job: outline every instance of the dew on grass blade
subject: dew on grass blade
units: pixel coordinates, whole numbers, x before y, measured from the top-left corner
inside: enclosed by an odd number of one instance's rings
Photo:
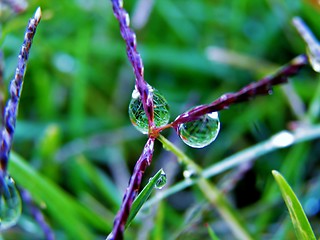
[[[139,93],[136,88],[132,93],[132,98],[129,105],[129,116],[132,123],[138,130],[144,134],[148,134],[148,120],[143,108],[143,104]],[[169,108],[168,104],[166,100],[159,92],[159,91],[151,87],[149,88],[153,93],[154,115],[154,122],[156,127],[161,127],[169,123],[170,117]]]
[[[271,144],[276,147],[282,148],[287,147],[294,143],[294,139],[295,141],[293,134],[285,130],[286,131],[282,131],[275,135],[271,138]]]
[[[190,167],[186,167],[188,168],[184,170],[183,173],[184,178],[189,179],[194,179],[198,177],[198,174],[196,170]]]
[[[5,179],[1,180],[1,186],[0,211],[0,232],[9,228],[15,225],[17,222],[21,214],[21,210],[22,206],[21,200],[19,192],[16,187],[15,184],[14,180],[10,177],[5,175]]]
[[[208,145],[213,142],[216,138],[219,132],[220,128],[220,123],[217,112],[213,112],[202,116],[198,119],[194,121],[183,123],[178,126],[178,133],[180,137],[185,143],[191,147],[198,148],[202,148]]]
[[[156,190],[157,189],[161,189],[166,185],[167,179],[165,172],[162,170],[161,169],[161,174],[155,185]]]

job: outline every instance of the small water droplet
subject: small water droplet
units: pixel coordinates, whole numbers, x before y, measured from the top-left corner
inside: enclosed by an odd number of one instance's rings
[[[132,93],[132,98],[129,105],[129,116],[132,123],[138,130],[144,134],[148,134],[148,120],[143,108],[143,106],[139,92],[135,89]],[[154,115],[154,122],[156,127],[161,127],[169,123],[170,117],[169,108],[168,104],[166,100],[156,89],[152,88],[153,93]]]
[[[293,135],[289,132],[285,130],[284,130],[273,136],[271,140],[271,143],[273,146],[281,148],[290,146],[294,141],[295,140]]]
[[[156,190],[157,189],[161,189],[166,185],[167,179],[167,178],[165,173],[162,169],[161,174],[155,185]]]
[[[178,126],[178,132],[181,139],[188,145],[195,148],[202,148],[208,145],[213,142],[216,138],[219,132],[220,128],[220,123],[217,112],[212,112],[214,113],[207,114],[194,121],[183,123]]]
[[[183,174],[184,178],[189,179],[193,179],[198,177],[198,174],[196,170],[190,167],[187,167],[183,172]]]
[[[21,200],[19,192],[16,187],[14,181],[11,177],[7,176],[2,180],[1,179],[2,184],[1,191],[2,192],[0,200],[0,231],[2,231],[11,227],[15,225],[17,222],[21,214],[21,210],[22,206]]]

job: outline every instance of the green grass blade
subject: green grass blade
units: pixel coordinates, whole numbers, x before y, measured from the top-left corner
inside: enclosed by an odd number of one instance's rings
[[[290,214],[291,220],[293,224],[296,233],[297,239],[304,240],[302,239],[308,240],[312,240],[312,239],[316,240],[316,238],[308,220],[300,203],[298,199],[293,191],[289,185],[280,173],[274,170],[273,169],[272,173],[277,183],[280,188],[283,198],[286,204]]]
[[[208,223],[207,227],[208,233],[210,237],[211,240],[219,240],[219,238],[218,237]]]
[[[65,192],[49,179],[33,170],[22,158],[13,152],[11,152],[9,168],[9,171],[18,184],[30,192],[36,202],[43,203],[47,206],[47,209],[51,217],[56,220],[65,231],[69,239],[75,239],[79,240],[92,239],[94,238],[94,234],[91,228],[93,224],[100,229],[110,230],[112,224],[104,221],[100,216],[94,213],[80,204],[78,202]]]
[[[154,188],[156,188],[160,189],[165,185],[166,181],[166,177],[164,172],[163,169],[160,169],[149,181],[148,183],[143,189],[134,201],[130,212],[126,226],[127,227],[129,226],[136,215],[143,205],[147,200],[151,194]]]

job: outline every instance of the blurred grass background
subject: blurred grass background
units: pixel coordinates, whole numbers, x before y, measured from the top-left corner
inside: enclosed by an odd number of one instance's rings
[[[36,34],[31,51],[21,100],[13,150],[25,159],[26,165],[11,168],[10,173],[19,185],[34,193],[35,200],[43,209],[46,219],[53,229],[58,239],[104,239],[110,231],[135,161],[139,158],[146,138],[133,128],[128,117],[128,105],[134,85],[134,77],[126,56],[124,43],[120,36],[118,23],[113,15],[110,2],[101,0],[43,1],[29,1],[26,11],[17,15],[4,10],[0,15],[2,33],[0,47],[4,53],[5,69],[4,79],[7,87],[14,74],[18,55],[27,22],[39,5],[42,9],[43,17]],[[180,113],[197,104],[208,103],[227,92],[232,92],[271,73],[297,55],[305,52],[305,45],[291,23],[292,16],[301,16],[320,39],[319,19],[320,7],[317,1],[305,0],[278,1],[272,0],[255,1],[241,0],[224,1],[186,0],[128,0],[123,3],[131,17],[131,25],[137,34],[138,48],[145,65],[145,79],[162,93],[169,102],[172,121]],[[320,236],[319,219],[320,204],[319,163],[319,140],[296,145],[259,158],[252,165],[227,172],[211,179],[223,189],[229,189],[227,195],[244,217],[247,224],[258,239],[270,239],[275,236],[285,239],[291,238],[294,233],[279,191],[271,191],[272,178],[271,169],[279,169],[301,198],[316,235]],[[266,139],[274,134],[295,124],[308,121],[308,109],[313,100],[319,97],[319,76],[307,67],[285,87],[275,87],[273,95],[259,98],[247,103],[240,104],[220,113],[222,128],[216,142],[203,149],[192,149],[183,145],[172,130],[164,133],[200,165],[205,168],[222,159]],[[195,187],[177,193],[141,214],[126,232],[126,239],[209,239],[205,223],[209,223],[221,239],[233,239],[222,220]],[[183,179],[183,166],[178,166],[173,155],[162,149],[161,144],[157,143],[152,165],[145,174],[145,183],[159,168],[164,168],[168,178],[168,186]],[[43,235],[26,206],[18,225],[3,234],[4,239],[43,239]],[[234,175],[243,175],[239,182],[233,183]],[[312,119],[313,123],[320,122],[317,115]],[[287,96],[296,96],[294,101]]]

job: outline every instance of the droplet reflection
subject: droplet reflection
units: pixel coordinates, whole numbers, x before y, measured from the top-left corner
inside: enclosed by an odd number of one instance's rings
[[[212,112],[214,113],[207,114],[194,121],[183,123],[178,126],[178,133],[181,139],[188,145],[195,148],[202,148],[208,145],[213,142],[216,138],[219,132],[220,128],[220,123],[217,112]]]
[[[11,177],[7,176],[5,178],[1,180],[1,192],[2,192],[0,201],[0,231],[6,230],[7,229],[15,225],[17,222],[21,214],[21,209],[22,207],[20,195],[15,185],[14,181]]]
[[[167,178],[165,173],[162,169],[161,174],[155,185],[156,190],[157,189],[161,189],[166,185],[167,179]]]
[[[129,105],[129,116],[132,123],[138,130],[144,134],[148,134],[148,120],[143,108],[143,104],[139,93],[136,89],[132,92],[132,98]],[[167,102],[165,98],[155,89],[150,87],[150,88],[153,93],[154,115],[154,122],[156,127],[161,127],[165,125],[169,122],[170,118],[169,107]]]

